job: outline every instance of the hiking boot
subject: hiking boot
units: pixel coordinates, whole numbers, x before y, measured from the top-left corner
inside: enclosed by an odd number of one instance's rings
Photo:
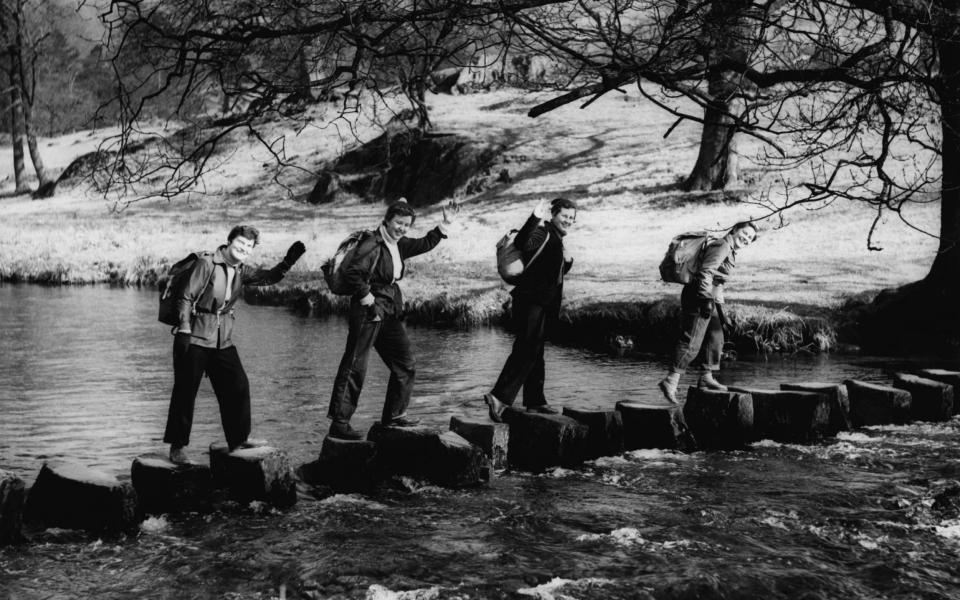
[[[408,415],[402,415],[395,417],[384,424],[388,426],[399,427],[412,427],[416,426],[420,423],[420,419],[407,416]]]
[[[333,422],[330,427],[328,433],[328,437],[345,440],[359,440],[363,439],[363,434],[352,427],[349,423]]]
[[[169,454],[169,461],[177,465],[186,465],[197,464],[189,458],[182,446],[171,446]]]
[[[485,393],[482,398],[488,407],[488,413],[491,421],[498,423],[503,423],[503,414],[506,408],[505,404],[499,401],[496,397],[489,393]]]
[[[526,411],[531,413],[550,414],[558,414],[561,412],[559,410],[547,404],[542,405],[534,406],[527,407]]]
[[[703,389],[718,391],[726,391],[728,390],[727,386],[723,385],[714,378],[712,371],[704,371],[700,377],[697,386]]]

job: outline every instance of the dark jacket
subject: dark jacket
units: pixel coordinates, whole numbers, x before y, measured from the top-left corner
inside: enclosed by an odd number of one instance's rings
[[[395,276],[391,254],[378,228],[368,237],[361,242],[356,254],[357,259],[344,270],[343,280],[352,292],[351,312],[362,311],[359,301],[369,293],[373,293],[378,313],[382,317],[402,317],[404,306],[401,290],[397,282],[403,277],[406,259],[432,250],[445,236],[437,226],[420,238],[402,237],[397,244],[401,260],[401,272]]]
[[[729,275],[736,265],[736,254],[728,235],[724,237],[709,241],[701,252],[700,259],[700,265],[695,277],[689,285],[696,286],[697,298],[704,300],[711,300],[723,304],[723,286],[726,282]]]
[[[511,293],[515,299],[519,299],[542,306],[551,315],[555,316],[559,313],[563,290],[563,277],[572,267],[572,260],[564,261],[563,235],[548,221],[541,224],[541,220],[532,214],[515,237],[514,244],[521,249],[523,259],[526,266],[517,284]],[[529,261],[546,240],[546,245],[533,262]]]
[[[232,346],[233,314],[233,307],[240,298],[242,286],[260,286],[273,284],[281,280],[290,268],[283,260],[271,269],[254,268],[244,264],[238,265],[232,282],[230,298],[225,303],[227,273],[222,251],[225,246],[221,246],[212,256],[202,256],[193,266],[188,281],[178,299],[177,304],[181,329],[191,329],[191,344],[211,348],[226,348]]]

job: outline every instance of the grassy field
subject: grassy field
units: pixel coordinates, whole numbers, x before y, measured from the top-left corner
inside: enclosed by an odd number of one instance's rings
[[[483,94],[431,97],[432,113],[436,128],[506,145],[496,170],[508,169],[511,180],[464,199],[455,233],[430,254],[411,260],[403,287],[416,312],[425,320],[466,324],[497,319],[508,296],[494,269],[494,245],[507,229],[519,226],[539,199],[564,195],[580,203],[577,226],[566,239],[577,261],[565,284],[569,323],[604,315],[610,331],[627,330],[622,319],[672,318],[670,310],[650,311],[650,307],[675,305],[680,287],[659,281],[657,266],[672,235],[686,230],[728,227],[738,220],[763,214],[758,205],[680,191],[677,185],[693,166],[699,142],[699,125],[684,122],[663,139],[674,119],[635,94],[605,96],[584,111],[572,105],[531,120],[526,110],[550,96],[503,90]],[[252,143],[240,143],[223,157],[223,164],[205,180],[204,191],[183,199],[134,202],[122,209],[87,190],[67,190],[46,201],[12,195],[12,175],[5,178],[0,189],[0,279],[68,284],[100,282],[151,284],[166,266],[191,250],[216,247],[235,223],[251,223],[262,229],[262,239],[255,258],[269,263],[282,257],[288,245],[299,238],[309,249],[282,286],[259,297],[260,301],[287,301],[337,309],[343,302],[325,295],[318,268],[348,232],[377,224],[383,206],[354,201],[324,206],[312,206],[303,200],[314,184],[309,174],[292,170],[275,177],[267,152]],[[882,221],[873,240],[883,251],[867,250],[867,234],[876,214],[866,206],[837,202],[815,210],[796,210],[765,224],[759,242],[743,251],[726,296],[744,334],[777,322],[802,323],[812,317],[827,320],[846,298],[922,278],[936,253],[936,239],[909,228],[894,217]],[[347,135],[343,127],[310,125],[298,132],[283,129],[288,157],[307,170],[345,147],[375,135],[366,120]],[[92,149],[106,132],[84,132],[41,142],[45,161],[57,173],[75,157]],[[907,208],[912,224],[937,232],[938,201]],[[746,177],[759,185],[776,175],[762,172],[748,160],[756,148],[747,143],[742,161]],[[424,232],[440,220],[439,208],[423,210],[412,235]],[[0,164],[12,164],[9,147],[0,152]],[[749,201],[750,189],[737,195]]]

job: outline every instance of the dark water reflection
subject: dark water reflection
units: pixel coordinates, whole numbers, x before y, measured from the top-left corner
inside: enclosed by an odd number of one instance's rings
[[[244,506],[216,514],[150,519],[138,537],[99,541],[79,533],[47,530],[25,548],[0,550],[0,598],[417,598],[960,598],[960,515],[937,510],[932,497],[960,477],[959,421],[868,429],[810,447],[761,442],[746,452],[680,454],[643,450],[595,461],[578,470],[557,469],[541,475],[513,474],[497,478],[488,490],[452,491],[426,487],[413,493],[385,492],[374,497],[342,495],[319,499],[304,494],[295,508],[283,514]],[[164,448],[160,441],[172,377],[168,332],[155,321],[153,294],[134,290],[1,286],[0,291],[0,466],[31,481],[44,458],[67,457],[124,476],[136,454]],[[238,345],[253,386],[255,435],[277,441],[298,463],[315,459],[325,429],[328,394],[347,330],[342,320],[302,316],[280,308],[244,306],[239,314]],[[453,414],[483,415],[477,398],[495,378],[511,341],[502,332],[488,329],[466,332],[411,328],[411,336],[420,365],[413,413],[442,428]],[[665,367],[657,358],[604,356],[565,348],[548,348],[547,387],[552,402],[581,407],[607,407],[624,398],[656,398],[655,383]],[[725,381],[764,387],[791,380],[888,379],[888,372],[907,365],[886,361],[804,357],[731,363],[724,373]],[[221,435],[214,398],[206,382],[202,385],[191,446],[196,454]],[[386,369],[373,357],[356,424],[367,428],[379,414],[386,383]]]

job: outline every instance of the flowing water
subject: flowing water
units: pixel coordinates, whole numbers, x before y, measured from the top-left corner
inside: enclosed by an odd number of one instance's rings
[[[388,600],[494,598],[691,598],[960,598],[960,419],[946,423],[868,428],[808,447],[761,442],[746,451],[681,454],[667,451],[637,451],[594,461],[577,470],[554,469],[542,474],[503,473],[482,490],[454,491],[427,486],[405,491],[313,497],[305,488],[295,508],[280,512],[257,505],[228,507],[214,514],[152,517],[143,523],[139,535],[99,540],[83,533],[51,529],[32,533],[32,544],[0,550],[0,598],[364,598]],[[64,457],[126,477],[136,455],[165,449],[161,439],[172,381],[171,334],[155,320],[155,296],[147,291],[98,287],[60,288],[0,285],[0,466],[32,482],[44,459]],[[325,430],[327,400],[346,335],[345,321],[302,315],[280,307],[243,306],[238,312],[237,343],[252,385],[254,434],[287,450],[296,465],[316,459]],[[419,368],[412,414],[445,429],[451,415],[485,415],[479,396],[493,383],[512,340],[495,328],[460,331],[409,328]],[[567,348],[547,348],[547,392],[552,404],[607,409],[620,399],[658,398],[655,384],[666,368],[661,356],[616,357]],[[786,381],[888,380],[892,371],[921,364],[848,357],[779,357],[725,364],[724,382],[768,388]],[[191,446],[194,456],[222,437],[213,395],[206,380],[201,386]],[[366,429],[379,415],[388,374],[374,355],[355,424]],[[923,366],[958,368],[957,364],[923,362]]]

